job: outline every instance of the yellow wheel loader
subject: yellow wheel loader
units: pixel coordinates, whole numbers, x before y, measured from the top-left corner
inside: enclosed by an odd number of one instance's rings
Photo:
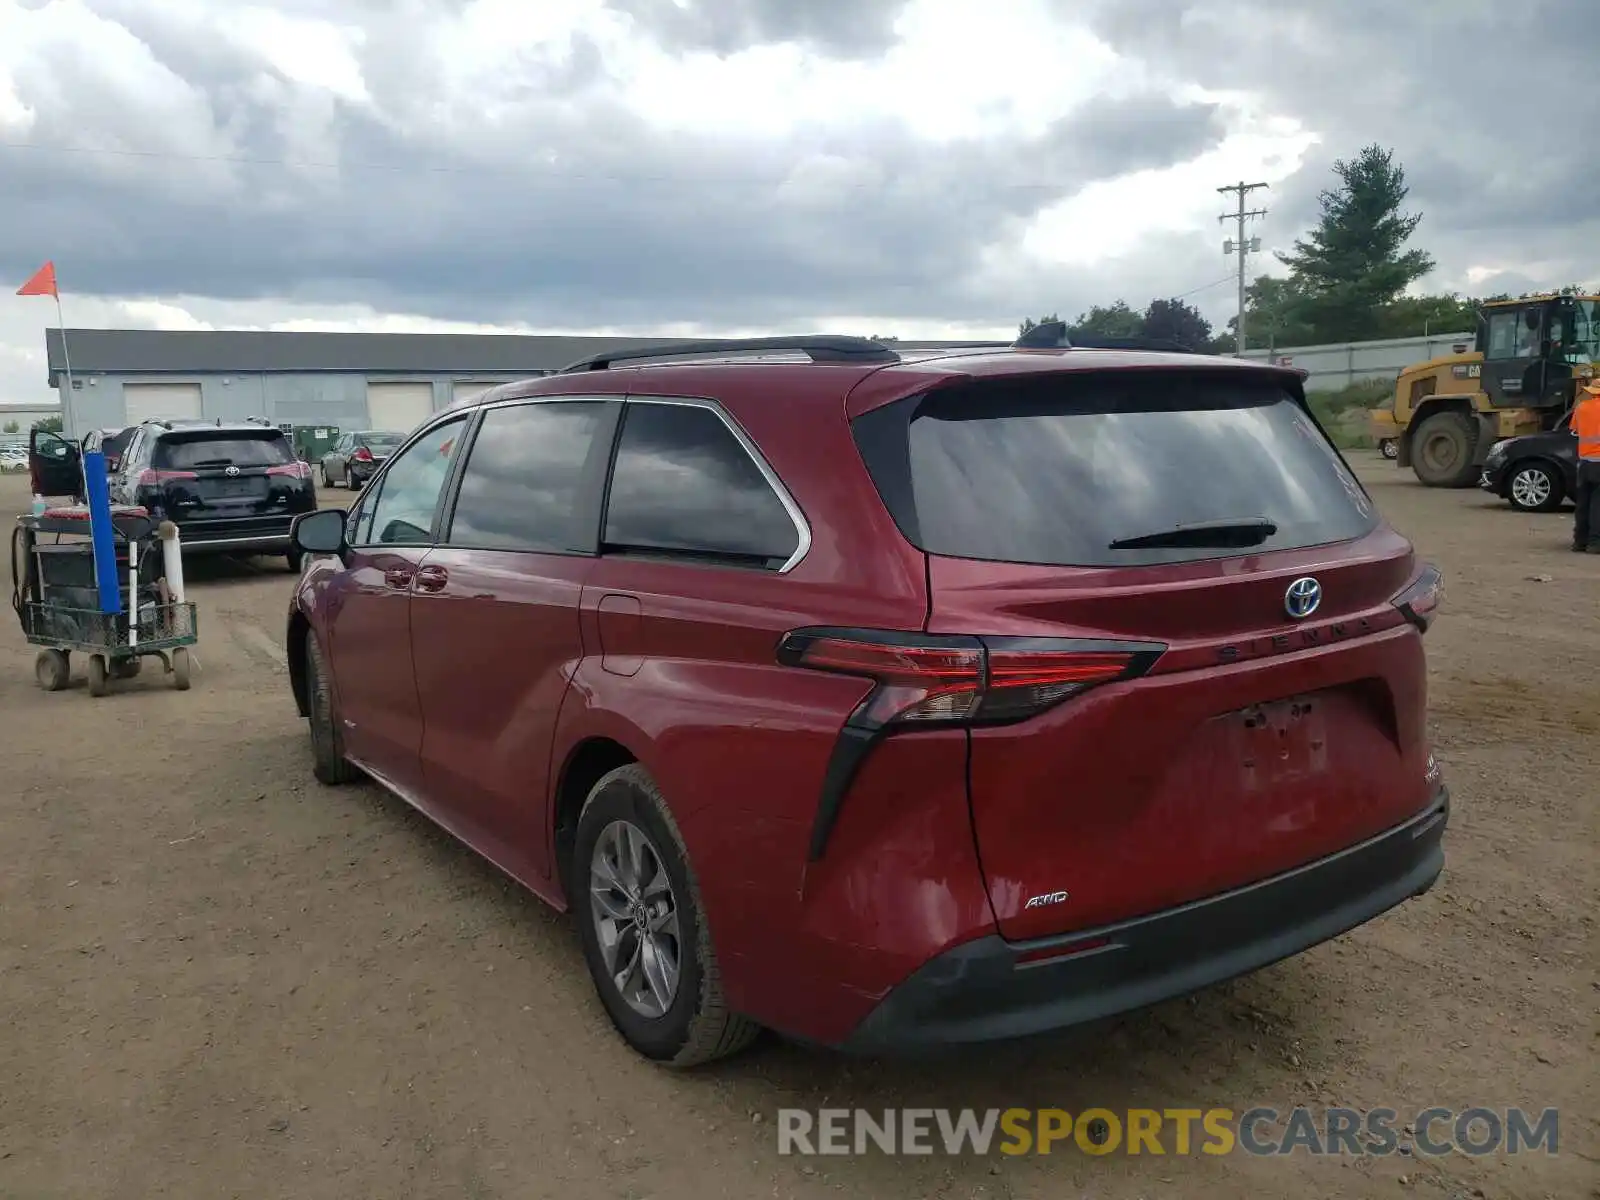
[[[1499,440],[1553,429],[1573,404],[1578,383],[1595,375],[1600,358],[1600,297],[1550,295],[1487,303],[1481,308],[1475,346],[1457,345],[1453,353],[1408,367],[1398,377],[1392,408],[1373,411],[1369,427],[1376,444],[1401,467],[1410,467],[1423,484],[1436,487],[1468,487],[1477,483],[1490,448]]]

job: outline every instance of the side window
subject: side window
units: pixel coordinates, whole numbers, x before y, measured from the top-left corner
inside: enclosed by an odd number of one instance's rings
[[[735,434],[715,411],[702,406],[632,401],[626,406],[607,505],[603,550],[695,556],[756,566],[779,567],[792,556],[799,543],[799,533],[785,506]]]
[[[1501,312],[1491,314],[1488,319],[1488,343],[1486,358],[1492,360],[1516,358],[1516,347],[1518,332],[1521,327],[1520,313],[1515,312]]]
[[[119,474],[135,473],[144,442],[144,430],[140,428],[134,432],[128,443],[119,465]]]
[[[370,506],[362,506],[371,514],[370,519],[363,513],[357,520],[357,538],[352,544],[429,544],[432,540],[432,527],[440,495],[449,474],[458,440],[465,427],[465,417],[448,422],[431,430],[392,462],[382,478],[378,495]]]
[[[451,545],[488,549],[512,549],[559,552],[578,549],[593,536],[592,525],[587,537],[575,527],[581,484],[606,410],[602,402],[564,401],[523,404],[487,410],[471,447],[455,502],[448,538]]]

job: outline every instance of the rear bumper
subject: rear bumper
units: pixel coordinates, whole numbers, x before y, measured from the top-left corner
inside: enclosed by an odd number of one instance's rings
[[[238,552],[262,554],[286,553],[291,547],[291,531],[293,519],[297,512],[261,518],[243,518],[227,520],[179,522],[181,545],[185,554],[192,552]]]
[[[1449,792],[1441,783],[1429,808],[1406,822],[1353,847],[1268,880],[1142,918],[1046,940],[1016,944],[993,935],[965,943],[928,962],[882,1001],[842,1045],[848,1051],[871,1054],[918,1053],[961,1045],[1022,1037],[1088,1023],[1189,993],[1280,961],[1362,924],[1432,886],[1444,867],[1442,840],[1449,814]],[[1103,939],[1110,944],[1066,957],[1019,964],[1019,956]]]

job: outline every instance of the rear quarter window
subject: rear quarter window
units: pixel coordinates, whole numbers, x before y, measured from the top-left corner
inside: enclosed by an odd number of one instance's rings
[[[1307,547],[1363,537],[1379,519],[1370,498],[1296,397],[1274,380],[1241,378],[1232,372],[1122,372],[1046,374],[944,387],[865,414],[854,421],[855,439],[883,500],[908,540],[931,555],[1026,564],[1109,567],[1178,562]],[[1208,545],[1113,548],[1112,543],[1197,523],[1262,520],[1275,524],[1277,531],[1247,550]]]

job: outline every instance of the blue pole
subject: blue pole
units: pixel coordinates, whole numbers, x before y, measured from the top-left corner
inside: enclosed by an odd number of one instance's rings
[[[114,535],[106,467],[103,451],[91,451],[82,456],[89,515],[91,537],[100,609],[104,614],[115,615],[122,613],[121,592],[116,568]]]

